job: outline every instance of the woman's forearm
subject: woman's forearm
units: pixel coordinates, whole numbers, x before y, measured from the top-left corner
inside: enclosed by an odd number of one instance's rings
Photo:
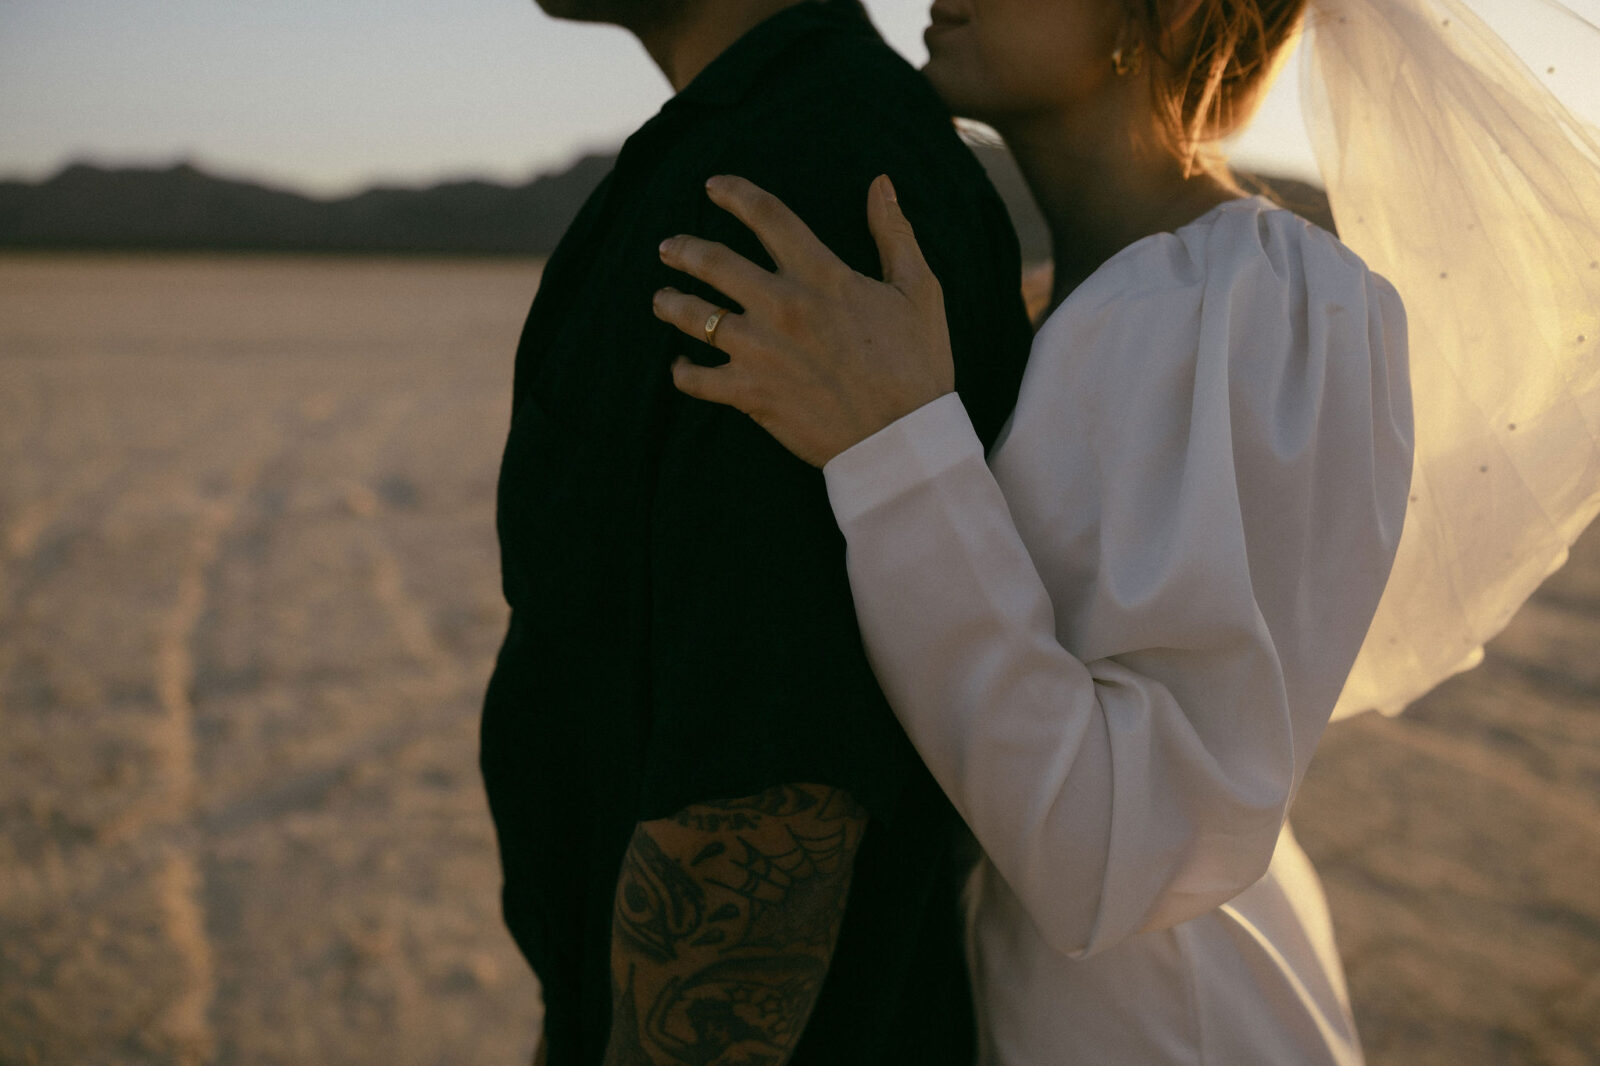
[[[1192,634],[1170,634],[1190,647],[1149,647],[1120,660],[1081,662],[1058,639],[1054,607],[955,397],[913,415],[840,457],[826,469],[837,518],[847,538],[852,585],[865,641],[881,682],[916,747],[1050,943],[1066,953],[1091,949],[1151,926],[1173,924],[1218,905],[1257,879],[1269,861],[1296,774],[1282,686],[1264,629],[1252,623],[1250,606],[1221,601],[1200,647]],[[1161,676],[1181,675],[1191,698],[1213,685],[1212,704],[1235,700],[1242,728],[1224,728],[1215,707],[1187,709]]]

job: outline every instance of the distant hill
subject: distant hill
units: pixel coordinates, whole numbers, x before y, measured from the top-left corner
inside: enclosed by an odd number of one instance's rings
[[[19,249],[104,249],[452,254],[547,255],[614,161],[613,155],[589,155],[560,172],[511,187],[480,181],[452,182],[425,189],[377,188],[331,201],[210,175],[186,163],[165,169],[107,169],[76,163],[41,183],[0,182],[0,247]]]
[[[74,163],[43,182],[0,181],[0,249],[232,251],[548,256],[588,195],[611,168],[616,156],[592,153],[562,170],[513,187],[482,181],[453,182],[422,189],[378,187],[341,199],[319,200],[298,193],[210,175],[186,163],[163,169],[109,169]],[[1040,216],[1006,151],[995,146],[974,147],[1011,210],[1027,261],[1048,257],[1048,239]],[[1331,228],[1322,191],[1304,183],[1272,179],[1271,186],[1288,205]]]

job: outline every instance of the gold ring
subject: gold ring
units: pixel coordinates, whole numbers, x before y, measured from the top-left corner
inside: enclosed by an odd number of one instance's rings
[[[715,336],[722,320],[729,312],[729,308],[719,308],[710,314],[704,325],[704,331],[707,344],[716,348]]]

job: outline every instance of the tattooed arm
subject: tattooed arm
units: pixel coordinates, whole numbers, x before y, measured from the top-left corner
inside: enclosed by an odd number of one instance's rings
[[[613,1019],[605,1066],[778,1066],[789,1061],[826,974],[846,903],[854,859],[867,815],[845,792],[821,785],[780,786],[740,800],[690,805],[671,818],[639,823],[623,861],[615,903],[612,943]]]

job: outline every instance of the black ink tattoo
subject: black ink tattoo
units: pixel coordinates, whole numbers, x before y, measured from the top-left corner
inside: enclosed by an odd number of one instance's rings
[[[625,982],[619,982],[614,972],[612,977],[613,995],[612,1031],[603,1066],[657,1066],[646,1050],[641,1035],[635,993],[635,966],[630,965]]]
[[[691,861],[690,866],[699,865],[726,852],[726,847],[723,843],[714,841],[701,850]]]
[[[849,869],[846,863],[846,833],[842,822],[834,832],[812,838],[789,829],[790,848],[765,852],[747,840],[739,840],[746,854],[733,862],[743,875],[736,883],[712,882],[748,900],[749,919],[740,943],[749,946],[764,946],[779,949],[795,944],[830,945],[837,934],[837,920],[844,912],[849,882]]]
[[[742,799],[693,805],[670,819],[639,825],[625,858],[617,892],[613,942],[614,1016],[607,1066],[629,1066],[648,1061],[660,1066],[782,1066],[794,1048],[824,979],[847,902],[854,857],[867,817],[846,793],[820,786],[790,785]]]
[[[616,900],[614,922],[616,929],[641,951],[658,961],[676,958],[678,942],[695,934],[701,926],[705,900],[704,889],[663,851],[647,833],[637,833],[624,858]]]
[[[694,811],[698,809],[784,817],[800,814],[825,802],[831,796],[844,794],[834,789],[814,789],[803,786],[784,785],[770,788],[755,796],[734,800],[705,802],[696,804],[687,810]],[[820,800],[817,792],[825,794]]]
[[[671,981],[651,1009],[647,1033],[650,1043],[673,1056],[673,1061],[708,1066],[714,1063],[779,1062],[796,1041],[826,972],[826,963],[812,956],[790,954],[724,959],[704,967],[691,976]]]
[[[688,809],[675,814],[674,820],[681,826],[707,832],[716,832],[726,830],[743,830],[756,828],[760,824],[761,814],[741,811],[721,812],[706,812]]]

